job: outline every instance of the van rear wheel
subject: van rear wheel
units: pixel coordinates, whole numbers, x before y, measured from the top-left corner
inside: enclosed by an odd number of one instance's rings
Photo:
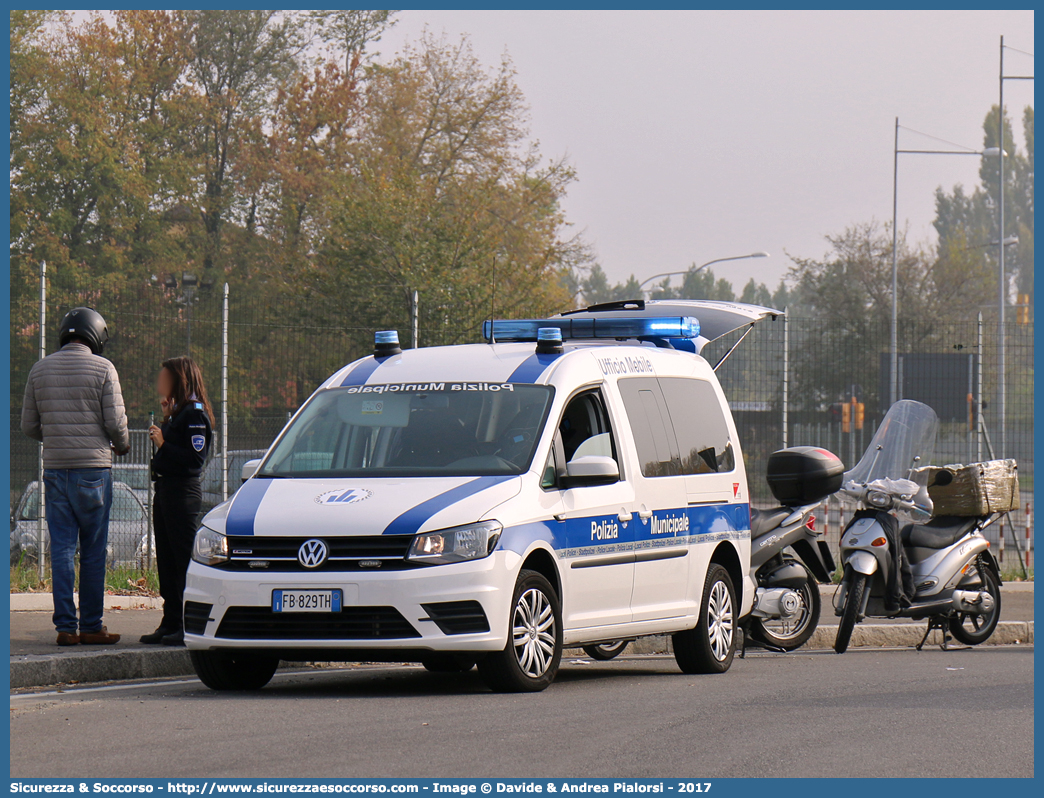
[[[584,652],[592,659],[599,661],[608,661],[613,659],[622,654],[629,644],[630,640],[617,641],[587,646],[583,646]]]
[[[257,655],[218,651],[190,651],[190,658],[196,673],[205,686],[218,691],[236,691],[259,690],[268,684],[278,668],[279,659]]]
[[[737,606],[734,586],[726,568],[713,562],[709,568],[706,576],[697,625],[694,629],[682,631],[672,635],[676,661],[683,672],[692,674],[709,673],[724,673],[731,666],[736,646],[736,612]]]
[[[509,633],[506,645],[502,651],[490,653],[478,662],[479,673],[492,690],[499,692],[537,692],[546,689],[555,678],[560,664],[562,649],[562,625],[559,599],[549,581],[540,573],[527,569],[521,571],[516,582],[509,620]]]

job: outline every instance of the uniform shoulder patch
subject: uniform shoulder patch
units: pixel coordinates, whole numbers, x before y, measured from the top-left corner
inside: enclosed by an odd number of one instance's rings
[[[201,452],[205,446],[206,440],[204,435],[192,435],[191,438],[191,444],[196,452]]]

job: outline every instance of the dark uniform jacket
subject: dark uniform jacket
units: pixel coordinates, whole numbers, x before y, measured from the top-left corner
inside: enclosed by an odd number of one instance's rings
[[[212,434],[210,420],[202,403],[188,400],[180,408],[176,408],[170,419],[161,425],[164,443],[155,453],[152,460],[152,474],[154,480],[161,477],[180,478],[197,477],[201,475],[211,446]]]

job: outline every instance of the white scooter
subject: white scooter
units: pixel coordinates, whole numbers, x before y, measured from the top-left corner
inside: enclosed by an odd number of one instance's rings
[[[985,642],[996,628],[1001,611],[1000,570],[981,531],[996,520],[1000,513],[976,517],[945,516],[932,518],[933,505],[928,493],[926,470],[915,470],[932,457],[938,424],[935,412],[924,404],[905,399],[892,406],[859,463],[845,477],[841,492],[859,501],[865,509],[858,512],[842,533],[840,544],[843,578],[834,602],[835,613],[841,617],[834,648],[837,653],[846,652],[855,624],[867,617],[929,619],[928,629],[917,649],[921,648],[933,629],[941,629],[945,648],[950,634],[966,646]],[[932,486],[950,484],[952,473],[939,471]],[[900,528],[898,515],[908,515],[915,521]]]

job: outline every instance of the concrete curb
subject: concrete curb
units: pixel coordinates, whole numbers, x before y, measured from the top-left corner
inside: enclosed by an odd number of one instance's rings
[[[10,685],[12,689],[64,684],[147,679],[194,675],[187,649],[151,648],[100,651],[12,656],[10,663]],[[924,632],[924,624],[870,624],[857,626],[853,633],[851,648],[912,647],[919,642]],[[1034,622],[1001,622],[986,645],[1033,644]],[[648,654],[671,653],[669,636],[655,636],[641,639],[632,643],[626,654]],[[831,649],[836,635],[837,626],[827,626],[818,628],[810,640],[800,651]],[[581,649],[567,649],[562,656],[567,659],[584,656]],[[937,646],[940,641],[938,632],[934,632],[928,643]]]
[[[79,683],[158,678],[193,674],[188,651],[182,648],[114,650],[112,651],[94,651],[69,654],[11,656],[10,664],[10,688],[34,687],[75,682]]]
[[[9,608],[12,612],[31,611],[53,611],[53,601],[51,593],[38,592],[40,593],[11,593]],[[139,596],[105,595],[104,600],[104,609],[111,610],[162,609],[162,599],[157,597]],[[78,596],[75,600],[78,607]]]
[[[861,624],[854,628],[850,648],[912,647],[919,643],[926,629],[926,621],[917,623]],[[999,622],[997,628],[985,645],[1033,644],[1034,621]],[[651,636],[632,642],[625,654],[649,654],[672,653],[670,638],[666,636]],[[837,633],[837,626],[819,626],[810,639],[799,651],[818,650],[832,650]],[[941,637],[938,631],[934,631],[925,645],[940,645]],[[582,649],[566,649],[563,656],[573,657],[584,656]]]

